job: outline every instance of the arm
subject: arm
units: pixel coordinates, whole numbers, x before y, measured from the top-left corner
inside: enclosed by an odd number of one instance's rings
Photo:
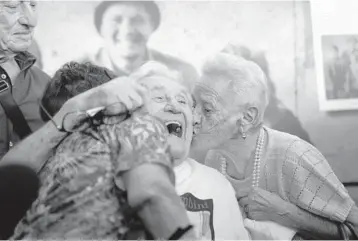
[[[358,207],[355,205],[354,205],[351,210],[349,214],[348,215],[346,222],[352,225],[353,230],[356,240],[358,237]]]
[[[10,164],[23,164],[31,166],[36,172],[39,172],[41,168],[50,155],[52,151],[60,142],[66,135],[66,133],[60,132],[57,129],[50,121],[42,127],[9,150],[9,152],[1,159],[0,166]],[[66,113],[66,106],[54,117],[56,123],[59,123],[63,116],[63,113]],[[31,153],[31,155],[25,155],[25,153]]]
[[[150,230],[154,237],[161,238],[168,238],[177,230],[178,226],[183,228],[190,224],[185,209],[170,180],[166,171],[162,166],[148,164],[144,164],[124,174],[123,177],[126,188],[128,191],[128,201],[131,206],[135,207],[145,203],[139,212],[139,216],[143,221],[148,230]],[[195,239],[194,233],[188,233],[187,239]]]
[[[109,82],[80,94],[67,101],[53,118],[54,121],[59,125],[62,123],[63,119],[68,113],[76,111],[85,111],[96,107],[105,106],[115,103],[119,103],[121,104],[111,106],[111,108],[105,110],[106,114],[115,115],[122,113],[124,111],[136,108],[143,103],[136,91],[140,90],[138,86],[134,86],[133,81],[128,80],[124,81],[117,79]],[[19,163],[31,166],[38,172],[50,155],[52,151],[63,139],[68,134],[61,132],[59,132],[52,122],[48,122],[41,128],[26,138],[9,151],[1,160],[0,165],[4,165],[10,163]],[[72,124],[76,126],[80,120],[75,120]],[[131,100],[135,100],[137,104],[133,104]],[[31,153],[31,155],[24,155],[24,153]]]
[[[116,177],[123,179],[128,195],[128,201],[131,207],[139,208],[139,215],[147,228],[155,238],[168,238],[179,228],[186,228],[190,223],[185,208],[180,198],[175,191],[173,165],[171,158],[168,152],[168,146],[166,136],[167,130],[157,119],[147,116],[136,117],[132,116],[131,120],[124,122],[119,131],[120,133],[116,136],[120,136],[121,152],[118,158],[118,165],[116,171]],[[184,237],[190,239],[196,239],[192,230]]]
[[[287,223],[298,228],[298,232],[306,233],[310,232],[314,236],[322,235],[333,239],[339,237],[339,232],[337,225],[345,222],[354,205],[354,201],[350,197],[347,191],[339,180],[326,160],[318,150],[304,141],[293,141],[286,153],[286,163],[283,167],[282,171],[284,174],[283,186],[287,193],[290,204],[287,206],[291,211]],[[292,205],[297,206],[295,211]],[[293,176],[288,174],[290,173],[294,173]]]
[[[240,205],[242,205],[247,212],[247,216],[251,219],[258,221],[271,221],[297,231],[298,234],[306,238],[329,239],[341,239],[337,223],[326,218],[318,216],[291,203],[284,200],[275,194],[259,188],[255,188],[248,196],[240,199]]]
[[[341,235],[336,222],[330,220],[316,215],[309,212],[305,210],[300,208],[293,204],[286,201],[281,207],[284,212],[278,212],[278,216],[273,216],[272,221],[276,222],[284,226],[297,230],[297,233],[302,237],[306,239],[326,239],[337,240],[342,239]]]

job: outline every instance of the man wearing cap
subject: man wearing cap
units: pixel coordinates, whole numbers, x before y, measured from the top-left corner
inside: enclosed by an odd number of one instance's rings
[[[42,95],[45,88],[50,79],[43,71],[34,66],[36,58],[27,51],[32,42],[33,31],[36,25],[37,20],[36,11],[36,1],[0,1],[0,105],[0,159],[9,149],[12,145],[32,132],[40,127],[43,123],[40,118],[38,100]]]
[[[144,63],[151,60],[164,64],[170,69],[178,71],[183,75],[183,79],[191,85],[188,86],[193,86],[197,78],[197,73],[194,67],[183,61],[173,57],[148,48],[147,43],[151,35],[158,27],[160,23],[160,11],[156,3],[152,1],[103,1],[95,8],[94,19],[95,26],[98,32],[103,39],[105,47],[100,49],[94,56],[88,56],[81,61],[89,61],[95,64],[109,68],[118,75],[128,75]]]

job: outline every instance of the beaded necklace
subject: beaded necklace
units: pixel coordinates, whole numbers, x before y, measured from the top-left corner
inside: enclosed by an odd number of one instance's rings
[[[260,131],[259,137],[258,137],[256,145],[255,154],[254,164],[252,176],[252,187],[257,187],[259,186],[261,159],[261,157],[263,149],[265,137],[265,132],[263,128],[261,128]],[[222,160],[221,163],[221,173],[226,176],[228,176],[227,171],[227,162],[226,160]]]

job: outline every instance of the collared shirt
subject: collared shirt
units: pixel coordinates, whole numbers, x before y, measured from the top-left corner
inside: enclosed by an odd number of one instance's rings
[[[15,101],[18,105],[33,132],[43,125],[43,121],[41,119],[38,102],[51,78],[41,70],[34,66],[36,59],[34,56],[27,52],[23,52],[15,56],[15,59],[19,66],[21,72],[14,83],[16,83],[12,87],[12,94]],[[4,112],[3,108],[0,105],[0,160],[10,148],[10,143],[17,143],[20,139],[13,129],[12,123],[8,119]]]
[[[152,49],[148,49],[146,56],[146,61],[154,61],[162,64],[168,67],[169,70],[173,70],[181,74],[184,84],[191,92],[193,89],[195,84],[198,80],[198,74],[196,70],[193,66],[188,63],[184,61],[174,57],[160,52]],[[100,49],[93,55],[88,55],[80,59],[80,62],[90,62],[97,65],[107,68],[117,73],[116,74],[120,76],[124,76],[129,75],[124,71],[121,70],[119,74],[114,67],[113,63],[109,55],[105,49]]]

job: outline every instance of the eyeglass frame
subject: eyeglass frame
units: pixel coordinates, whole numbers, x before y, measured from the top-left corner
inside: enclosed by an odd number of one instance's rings
[[[70,131],[65,129],[64,126],[64,121],[67,115],[77,113],[81,114],[85,114],[87,118],[83,118],[90,121],[90,126],[95,126],[94,121],[93,123],[94,118],[100,111],[104,109],[104,107],[100,107],[94,108],[90,110],[84,111],[75,111],[69,112],[67,113],[63,116],[61,125],[58,125],[55,121],[50,114],[43,105],[41,101],[42,100],[38,100],[38,104],[41,109],[46,115],[57,130],[61,132],[70,134],[75,132],[77,131]],[[94,110],[95,110],[98,109],[94,114],[90,114],[89,111]]]

